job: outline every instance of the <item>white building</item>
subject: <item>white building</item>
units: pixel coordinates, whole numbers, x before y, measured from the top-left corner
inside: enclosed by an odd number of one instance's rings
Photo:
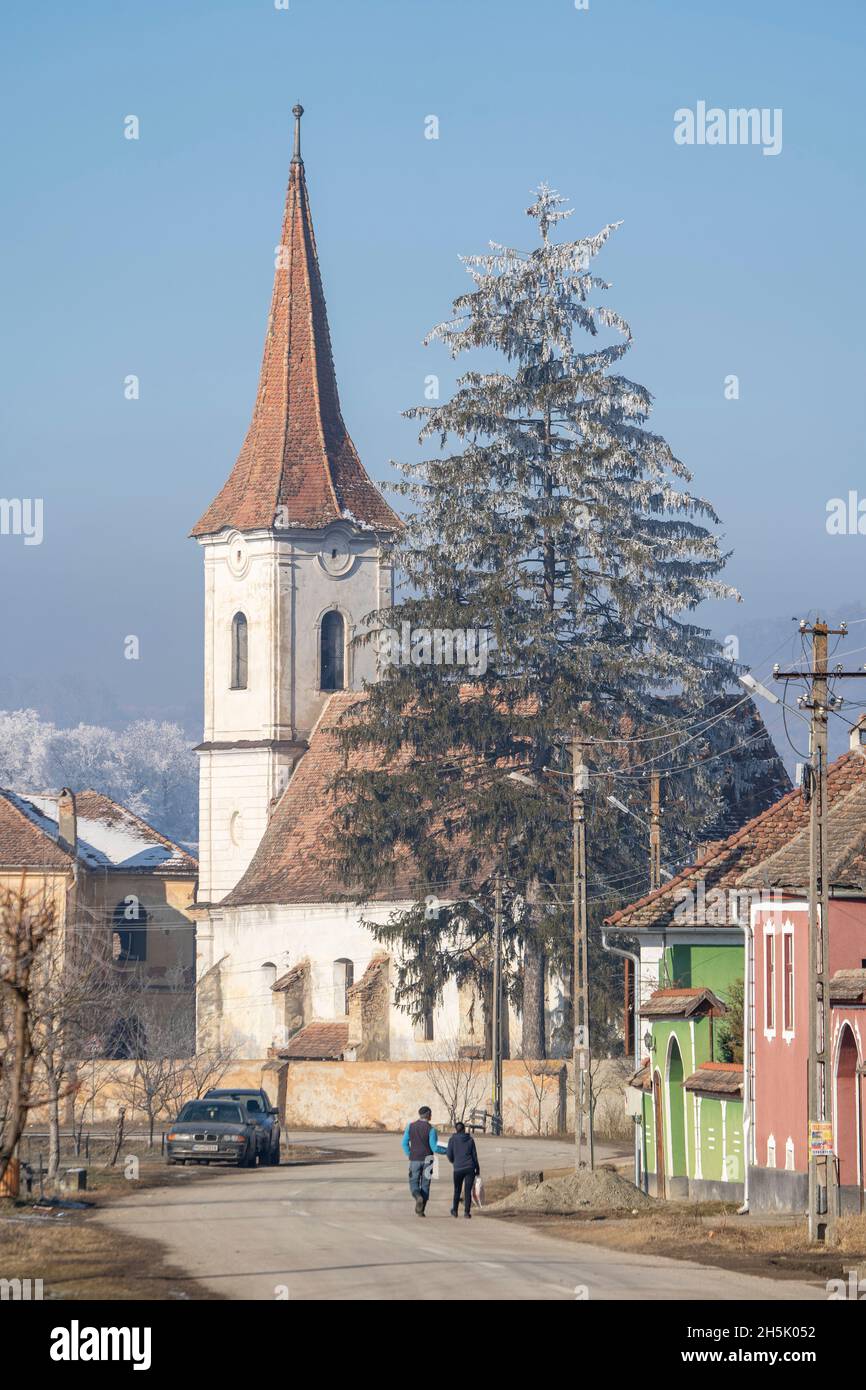
[[[295,143],[258,390],[249,431],[229,479],[192,532],[202,546],[205,575],[205,729],[200,754],[200,857],[198,946],[199,1036],[239,1044],[243,1057],[263,1057],[275,1046],[282,1055],[417,1058],[427,1054],[431,1040],[471,1039],[472,1004],[461,1011],[455,987],[432,1019],[418,1027],[394,1007],[390,967],[355,905],[347,905],[322,852],[328,822],[327,787],[334,770],[335,741],[330,727],[365,679],[375,679],[374,648],[353,649],[350,639],[368,614],[392,601],[393,576],[384,548],[402,524],[366,474],[342,420],[300,145],[300,107],[296,107]],[[380,903],[368,913],[383,921],[395,904]]]

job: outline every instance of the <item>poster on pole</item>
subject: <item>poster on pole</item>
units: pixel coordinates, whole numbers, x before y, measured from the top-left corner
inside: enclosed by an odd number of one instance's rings
[[[809,1126],[809,1152],[811,1157],[821,1157],[832,1156],[834,1152],[832,1123],[828,1121],[810,1121]]]

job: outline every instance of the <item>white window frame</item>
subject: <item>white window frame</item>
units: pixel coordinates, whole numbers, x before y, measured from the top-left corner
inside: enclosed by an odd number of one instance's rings
[[[781,933],[782,947],[781,1034],[786,1044],[790,1044],[796,1036],[796,953],[795,946],[796,940],[794,923],[788,919],[783,922]],[[788,983],[785,965],[785,943],[786,939],[790,942],[791,964],[790,1011],[791,1023],[789,1030],[785,1026],[786,1004],[788,994]]]
[[[761,967],[763,998],[763,1031],[766,1041],[774,1041],[777,1034],[776,984],[777,980],[776,943],[776,923],[764,923],[763,932],[763,945],[761,961]],[[772,1026],[768,1025],[769,1014],[768,1003],[768,981],[767,977],[768,941],[772,951],[772,974],[773,982],[772,1017],[773,1021]]]

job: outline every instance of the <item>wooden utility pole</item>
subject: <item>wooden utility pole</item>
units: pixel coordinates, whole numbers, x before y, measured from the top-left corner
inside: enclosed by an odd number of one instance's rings
[[[503,901],[503,879],[501,873],[497,873],[495,880],[492,1003],[492,1106],[494,1134],[501,1134],[502,1130],[502,988]]]
[[[832,1118],[828,939],[828,887],[826,879],[826,825],[828,736],[827,693],[828,627],[817,622],[812,629],[813,654],[812,663],[810,752],[812,758],[813,776],[810,816],[809,920],[810,924],[810,1021],[809,1120],[828,1120]],[[826,1157],[816,1159],[809,1156],[809,1235],[814,1240],[823,1236],[831,1244],[835,1228],[836,1204],[835,1161]]]
[[[652,770],[650,776],[651,780],[650,795],[650,890],[658,889],[661,884],[661,822],[660,799],[660,775],[658,770]]]
[[[571,741],[572,769],[573,871],[573,923],[574,945],[573,978],[573,1014],[574,1036],[573,1057],[574,1075],[576,1168],[594,1167],[594,1150],[592,1128],[592,1093],[589,1001],[587,884],[585,794],[588,788],[589,773],[585,761],[585,746],[573,735]]]
[[[810,1148],[814,1124],[832,1123],[832,1045],[829,977],[829,884],[827,878],[827,814],[828,710],[830,706],[828,690],[828,636],[846,637],[848,628],[832,629],[819,620],[812,625],[800,623],[801,632],[812,636],[812,660],[810,673],[773,671],[776,679],[802,679],[806,674],[811,688],[804,705],[810,710],[810,856],[808,901],[809,931],[809,1029],[808,1108]],[[809,1155],[809,1238],[833,1243],[838,1212],[837,1152],[835,1136],[832,1154]],[[832,678],[865,677],[866,671],[845,672],[837,668]]]

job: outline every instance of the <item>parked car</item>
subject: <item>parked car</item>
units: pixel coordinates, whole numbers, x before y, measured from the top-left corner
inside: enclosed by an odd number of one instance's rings
[[[267,1093],[261,1089],[227,1088],[212,1088],[206,1094],[206,1099],[222,1099],[236,1101],[243,1106],[247,1114],[260,1128],[264,1137],[262,1162],[274,1166],[280,1163],[280,1149],[281,1131],[278,1108],[272,1106]]]
[[[265,1146],[261,1128],[237,1101],[207,1098],[186,1102],[166,1136],[167,1163],[210,1162],[231,1163],[239,1167],[254,1167],[258,1156],[265,1154]]]

